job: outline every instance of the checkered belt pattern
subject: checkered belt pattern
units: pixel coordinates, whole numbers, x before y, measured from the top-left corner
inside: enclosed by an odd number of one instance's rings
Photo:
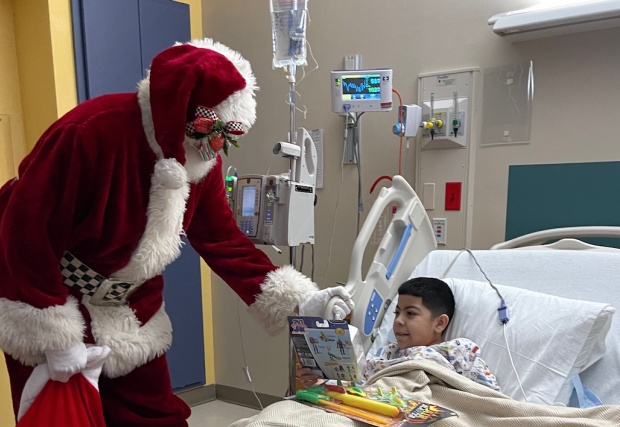
[[[86,295],[93,296],[102,283],[106,281],[106,278],[97,273],[84,264],[68,252],[66,252],[61,260],[61,272],[64,278],[63,283],[71,288],[76,289]],[[111,303],[120,303],[124,301],[128,292],[133,286],[133,284],[122,282],[114,282],[108,291],[103,297],[103,301]]]

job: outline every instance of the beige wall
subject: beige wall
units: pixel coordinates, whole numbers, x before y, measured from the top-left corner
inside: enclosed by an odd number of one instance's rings
[[[504,240],[508,175],[508,166],[515,164],[532,164],[613,161],[620,160],[620,134],[614,130],[620,111],[620,52],[618,48],[620,29],[612,29],[529,42],[515,45],[514,49],[525,58],[534,60],[535,80],[535,95],[532,120],[531,144],[523,146],[477,148],[473,234],[473,247],[486,248]]]
[[[399,90],[405,103],[417,102],[417,78],[420,73],[475,67],[485,68],[520,61],[534,60],[536,77],[536,97],[532,122],[532,141],[529,145],[477,148],[473,229],[473,248],[487,248],[504,238],[508,164],[617,160],[620,156],[619,134],[612,125],[620,111],[620,57],[617,46],[620,35],[619,29],[511,45],[493,33],[485,21],[494,14],[535,4],[536,0],[477,0],[432,2],[427,0],[311,0],[310,5],[311,22],[307,35],[321,68],[309,75],[298,87],[309,112],[306,120],[298,113],[298,126],[325,129],[325,188],[317,191],[319,200],[316,210],[316,281],[323,286],[346,280],[350,254],[355,237],[357,177],[354,166],[345,166],[342,190],[340,194],[331,266],[326,280],[327,259],[340,178],[342,120],[330,111],[329,70],[341,68],[343,55],[362,53],[364,67],[390,67],[394,69],[394,87]],[[203,2],[205,36],[215,38],[241,52],[253,65],[261,90],[258,95],[258,123],[242,141],[243,149],[233,151],[226,164],[234,164],[241,173],[284,172],[286,163],[270,153],[272,144],[285,136],[288,126],[288,108],[284,101],[288,85],[282,70],[271,70],[270,14],[267,1],[211,0]],[[217,383],[248,389],[243,374],[235,295],[217,278],[213,290]],[[281,396],[286,387],[286,337],[269,338],[242,309],[243,336],[249,364],[257,391]],[[369,187],[379,175],[396,175],[398,162],[398,139],[391,134],[391,126],[397,120],[394,113],[366,114],[362,121],[362,153],[364,200],[367,211],[375,196],[368,196]],[[412,149],[404,155],[403,168],[405,177],[412,180],[414,155]],[[285,255],[276,257],[270,248],[267,253],[280,265],[288,261]],[[590,118],[611,126],[589,126]],[[441,7],[451,8],[443,18],[439,12]],[[373,22],[384,22],[383,28],[372,28]]]

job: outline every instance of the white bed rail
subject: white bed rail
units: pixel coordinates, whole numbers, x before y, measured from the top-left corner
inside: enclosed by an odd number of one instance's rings
[[[532,233],[491,246],[491,250],[510,249],[520,248],[525,246],[538,245],[550,240],[561,239],[568,239],[547,246],[556,249],[597,249],[601,247],[588,244],[574,239],[579,238],[620,238],[620,227],[612,226],[583,226],[579,227],[569,227],[544,230]]]

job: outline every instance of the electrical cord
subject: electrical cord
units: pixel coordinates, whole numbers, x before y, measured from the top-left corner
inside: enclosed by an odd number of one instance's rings
[[[312,258],[311,278],[312,281],[314,282],[315,261],[314,254],[315,256],[314,244],[311,244],[312,255],[311,260]]]
[[[247,380],[250,385],[252,391],[262,411],[264,409],[263,405],[254,388],[250,374],[249,368],[247,362],[244,346],[243,335],[241,325],[240,310],[239,306],[242,300],[238,299],[237,306],[238,323],[241,348],[244,365],[243,370]]]
[[[482,269],[477,260],[470,249],[466,248],[462,250],[468,252],[483,275],[489,284],[495,291],[501,300],[504,301],[503,297],[496,286],[492,283],[486,274]]]
[[[335,233],[336,223],[338,208],[343,181],[344,161],[346,143],[348,135],[347,125],[348,123],[345,123],[345,127],[344,142],[343,147],[342,160],[340,165],[341,173],[341,177],[336,203],[333,222],[332,233],[330,240],[330,245],[328,259],[325,276],[323,282],[324,285],[326,285],[329,270],[331,262],[332,255],[333,243]],[[347,122],[348,122],[348,112],[347,114]],[[313,255],[314,253],[314,246],[313,248]],[[313,265],[314,268],[314,262]]]
[[[347,120],[345,125],[348,129],[349,123],[349,116],[352,121],[352,128],[354,132],[353,141],[354,148],[353,149],[353,153],[357,167],[358,173],[358,203],[357,224],[356,235],[359,235],[361,218],[361,214],[363,211],[362,182],[361,177],[361,154],[359,140],[356,136],[359,130],[359,121],[364,112],[362,112],[354,116],[353,113],[349,113],[347,110]],[[345,138],[345,144],[349,141]],[[357,140],[359,142],[354,142]]]
[[[506,347],[512,367],[515,374],[521,391],[526,402],[528,402],[528,400],[523,388],[518,374],[515,366],[513,360],[509,346],[506,333],[506,323],[504,323],[503,326],[503,333],[506,345]]]
[[[504,299],[496,286],[492,284],[492,283],[477,261],[470,249],[464,248],[459,251],[459,252],[451,262],[448,267],[444,272],[439,278],[444,279],[447,274],[451,269],[458,259],[463,252],[468,252],[471,257],[486,280],[489,284],[495,291],[498,295],[501,300],[504,301]]]
[[[304,257],[305,248],[305,244],[302,244],[301,255],[300,269],[298,270],[302,273],[303,273]]]
[[[356,236],[359,235],[360,227],[360,218],[363,211],[362,189],[361,168],[361,160],[359,143],[356,143],[355,146],[354,153],[356,157],[357,168],[358,172],[358,201],[357,224],[357,231]],[[357,133],[357,126],[356,131]]]

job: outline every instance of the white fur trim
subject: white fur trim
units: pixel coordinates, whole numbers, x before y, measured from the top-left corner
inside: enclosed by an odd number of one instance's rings
[[[183,219],[186,207],[186,202],[189,196],[189,185],[186,181],[180,189],[167,189],[159,180],[159,174],[152,174],[149,203],[147,210],[147,223],[143,234],[128,264],[122,269],[112,274],[111,278],[117,279],[139,285],[163,272],[166,266],[172,263],[181,253],[182,242],[180,237],[183,232]]]
[[[167,189],[172,190],[179,190],[188,180],[186,169],[175,159],[171,158],[169,159],[162,159],[156,162],[154,172],[154,179]]]
[[[82,342],[85,328],[85,324],[78,307],[78,302],[73,296],[69,296],[65,304],[39,309],[22,302],[0,298],[0,348],[15,359],[28,366],[35,366],[45,361],[44,351],[66,349]]]
[[[187,44],[200,48],[210,49],[221,54],[231,61],[242,76],[246,82],[246,87],[230,96],[218,105],[213,108],[224,122],[232,121],[239,121],[245,126],[246,133],[256,120],[256,106],[255,93],[258,89],[257,83],[249,62],[241,56],[241,54],[220,43],[208,38],[193,40]]]
[[[278,333],[287,323],[287,316],[292,316],[296,307],[311,293],[318,291],[318,287],[307,277],[290,266],[285,266],[269,273],[261,287],[262,293],[256,296],[256,301],[250,306],[249,310],[267,331],[272,335]]]
[[[139,82],[138,87],[138,92],[137,97],[141,112],[143,128],[148,142],[151,148],[155,154],[158,160],[160,160],[164,158],[162,149],[157,142],[155,137],[155,133],[150,102],[150,70],[146,78]]]
[[[138,88],[138,100],[141,110],[143,127],[148,143],[159,161],[163,159],[163,152],[156,140],[155,135],[150,102],[150,83],[149,76],[140,82]],[[184,143],[186,158],[185,168],[187,173],[187,179],[189,182],[196,183],[203,179],[217,163],[216,158],[205,162],[197,151],[192,143],[192,139],[186,137]]]
[[[82,302],[88,309],[92,319],[91,325],[93,336],[98,346],[108,346],[111,351],[103,366],[103,373],[110,378],[114,378],[126,375],[136,368],[145,364],[166,352],[172,344],[172,325],[163,305],[147,323],[142,326],[129,306],[107,307],[94,306],[88,303],[89,297],[85,296]]]

